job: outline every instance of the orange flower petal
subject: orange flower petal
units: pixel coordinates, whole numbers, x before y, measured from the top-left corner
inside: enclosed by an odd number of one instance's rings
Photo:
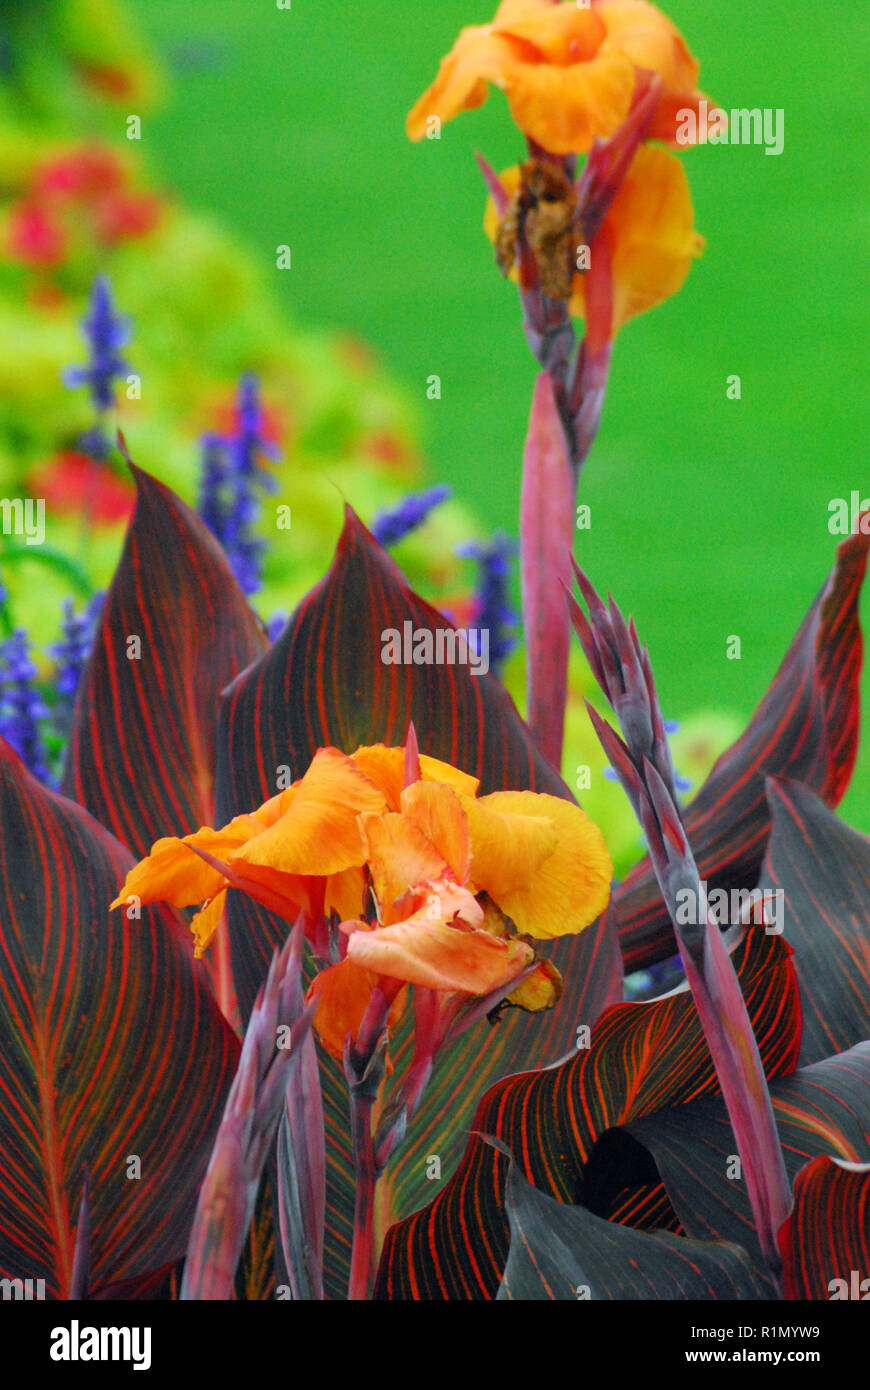
[[[658,74],[667,93],[693,93],[697,80],[699,67],[674,24],[658,9],[644,0],[596,0],[596,11],[606,28],[606,36],[602,45],[602,53],[617,52],[629,58],[635,66]]]
[[[498,938],[478,930],[466,930],[428,919],[426,908],[402,922],[368,931],[353,932],[348,942],[348,958],[359,965],[412,984],[441,991],[458,991],[473,995],[484,995],[511,980],[534,957],[531,948],[523,942]]]
[[[128,872],[123,886],[111,907],[122,905],[131,896],[138,896],[142,902],[165,901],[177,907],[197,905],[214,896],[225,884],[224,876],[201,859],[188,847],[195,844],[220,859],[242,846],[253,836],[261,832],[263,826],[253,817],[242,814],[221,830],[204,827],[183,839],[168,837],[156,841],[150,853]]]
[[[348,958],[319,972],[308,989],[307,1000],[318,999],[314,1025],[321,1042],[332,1057],[342,1060],[348,1034],[356,1041],[373,989],[387,982],[380,982],[377,975]],[[394,1028],[403,1009],[406,997],[404,990],[398,988],[390,1010],[389,1025]]]
[[[428,919],[449,923],[458,917],[465,925],[492,931],[492,926],[487,922],[485,910],[470,890],[450,879],[439,879],[424,882],[398,900],[390,916],[390,922],[404,920],[415,915],[425,908]],[[506,933],[495,931],[498,936]]]
[[[327,877],[324,892],[324,910],[327,915],[334,909],[342,920],[358,917],[363,909],[366,886],[366,879],[361,867],[352,867]]]
[[[361,815],[359,821],[367,846],[365,857],[370,869],[374,891],[381,905],[385,921],[396,921],[394,909],[397,901],[425,880],[440,879],[448,869],[446,862],[419,828],[412,821],[397,813],[387,813],[383,815]]]
[[[378,744],[359,747],[351,756],[360,769],[384,794],[390,811],[399,811],[404,780],[405,749]],[[440,760],[421,753],[419,759],[422,781],[442,782],[467,795],[475,796],[479,785],[479,780]]]
[[[479,779],[464,772],[450,764],[421,753],[419,757],[422,781],[437,781],[445,783],[456,791],[471,797],[476,796],[479,786]]]
[[[300,782],[292,789],[294,793],[284,814],[229,860],[237,865],[242,862],[275,869],[286,873],[318,876],[331,874],[365,862],[365,846],[357,820],[358,813],[385,810],[384,793],[366,777],[349,757],[334,748],[325,748],[318,751]]]
[[[693,228],[694,217],[687,177],[679,158],[658,146],[643,146],[634,158],[627,175],[606,216],[600,234],[606,236],[610,250],[613,285],[613,312],[612,337],[627,320],[655,306],[677,291],[685,281],[693,258],[699,255],[705,242]],[[570,309],[573,314],[585,315],[584,276],[576,275]]]
[[[564,66],[590,61],[597,53],[606,34],[606,27],[596,11],[573,4],[554,5],[548,0],[503,0],[497,11],[491,27],[494,32],[532,44],[541,60],[549,64]]]
[[[320,912],[323,880],[299,874],[291,874],[266,866],[249,864],[243,861],[235,861],[227,866],[237,881],[232,885],[286,920],[294,923],[300,912]]]
[[[468,819],[456,794],[450,787],[442,783],[420,781],[403,790],[401,797],[401,813],[421,831],[447,864],[460,884],[465,882],[468,875],[470,852],[470,837]]]
[[[554,850],[535,865],[525,886],[483,885],[521,933],[544,939],[579,931],[597,917],[609,901],[612,866],[601,832],[577,804],[544,794],[525,792],[496,792],[480,800],[487,812],[502,816],[511,826],[512,842],[520,846],[517,863],[524,871],[535,862],[535,854],[523,857],[521,821],[528,820],[533,826],[543,811],[555,839]],[[487,844],[486,875],[498,878],[498,864],[493,843]],[[470,814],[473,856],[475,847],[475,822]],[[477,884],[477,871],[473,857],[471,873]],[[528,834],[538,834],[533,827]]]
[[[426,134],[428,120],[434,115],[443,122],[447,122],[463,111],[473,109],[483,104],[488,94],[487,81],[499,83],[504,63],[514,55],[515,49],[510,40],[492,33],[490,26],[473,26],[462,29],[453,48],[441,62],[436,79],[414,106],[407,117],[406,128],[410,140],[420,141]]]
[[[194,953],[196,958],[201,958],[220,924],[225,909],[227,889],[219,891],[191,920],[190,927],[194,937],[195,947]]]
[[[557,842],[557,831],[550,813],[549,802],[556,799],[528,793],[494,793],[474,801],[463,799],[462,804],[467,814],[471,838],[471,878],[476,889],[484,889],[500,905],[503,894],[528,887],[542,864],[554,852]]]
[[[672,144],[676,137],[674,98],[680,96],[689,105],[695,97],[698,66],[674,24],[646,0],[593,0],[590,7],[547,0],[502,0],[492,24],[464,29],[442,64],[435,82],[418,102],[407,120],[408,135],[414,140],[425,136],[427,119],[436,114],[443,122],[485,101],[488,81],[505,91],[513,118],[524,132],[552,154],[566,154],[589,149],[595,138],[611,136],[628,114],[639,71],[659,76],[663,98],[655,118]]]
[[[565,67],[513,63],[505,65],[502,84],[507,97],[512,117],[523,132],[554,155],[587,150],[595,139],[611,134],[627,116],[635,84],[635,71],[630,61],[617,53],[598,57],[591,62]]]

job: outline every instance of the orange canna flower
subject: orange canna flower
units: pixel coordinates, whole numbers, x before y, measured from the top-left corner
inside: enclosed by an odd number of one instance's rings
[[[686,174],[678,157],[660,147],[644,145],[639,149],[594,238],[590,250],[590,270],[574,272],[569,303],[570,313],[587,319],[587,333],[594,349],[613,339],[626,322],[677,292],[685,281],[693,258],[700,255],[705,241],[694,229],[694,214]],[[485,232],[494,243],[499,235],[499,218],[489,198],[484,219]],[[502,172],[500,180],[508,195],[513,195],[520,185],[520,165]],[[589,292],[594,273],[599,292]],[[608,273],[602,279],[597,273],[603,263]],[[582,232],[578,230],[575,240],[582,241]],[[517,279],[515,268],[510,278]]]
[[[135,896],[142,902],[165,900],[179,907],[205,903],[191,924],[200,955],[221,919],[227,888],[234,887],[293,921],[302,912],[310,922],[338,911],[345,958],[319,974],[309,993],[319,1001],[315,1024],[325,1046],[339,1057],[348,1034],[355,1038],[372,990],[377,986],[392,1004],[405,984],[470,998],[498,991],[536,965],[531,938],[547,939],[583,929],[608,903],[612,865],[599,830],[576,804],[532,792],[500,792],[479,798],[477,780],[443,762],[421,755],[409,780],[404,749],[374,745],[348,756],[333,748],[319,749],[303,778],[250,814],[239,816],[219,830],[206,827],[187,837],[162,839],[129,873],[113,908]],[[560,982],[552,967],[525,975],[514,1002],[531,1009],[549,1006],[558,996]],[[371,893],[378,915],[366,919]]]
[[[649,136],[676,144],[676,112],[682,108],[696,109],[701,95],[696,89],[698,66],[673,23],[646,0],[590,0],[588,7],[580,7],[572,0],[503,0],[490,24],[464,28],[449,54],[443,59],[435,81],[414,106],[406,121],[410,139],[422,140],[433,116],[444,122],[485,102],[489,83],[504,90],[513,119],[527,136],[552,154],[563,155],[588,150],[595,139],[611,136],[628,115],[639,77],[659,76],[661,92]]]

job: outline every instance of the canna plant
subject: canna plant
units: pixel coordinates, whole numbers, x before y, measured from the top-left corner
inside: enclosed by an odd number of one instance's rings
[[[783,932],[748,919],[722,935],[755,1038],[781,1143],[790,1211],[775,1233],[782,1269],[771,1272],[747,1180],[726,1176],[741,1139],[726,1110],[701,1011],[686,988],[648,1002],[623,1003],[620,938],[631,948],[643,924],[644,960],[663,959],[684,927],[637,889],[647,869],[609,894],[606,851],[495,679],[450,666],[383,666],[379,634],[406,621],[431,632],[445,620],[409,590],[389,556],[350,513],[331,570],[270,646],[205,524],[163,486],[137,470],[138,502],[79,692],[62,795],[42,787],[6,745],[3,757],[3,1167],[2,1266],[5,1278],[43,1277],[53,1297],[69,1297],[85,1169],[89,1184],[89,1297],[202,1296],[294,1296],[426,1298],[593,1296],[699,1295],[729,1297],[808,1296],[862,1264],[868,1154],[868,842],[832,815],[855,760],[860,637],[856,606],[869,543],[866,532],[849,537],[750,726],[680,817],[653,802],[670,854],[693,852],[710,894],[757,885],[765,908],[784,894]],[[638,698],[659,729],[653,686],[630,677],[614,702],[628,737],[640,726]],[[615,616],[623,670],[649,671],[630,630]],[[537,1284],[521,1253],[530,1247],[562,1273]],[[211,920],[184,920],[209,895],[222,899]],[[613,730],[605,735],[617,770],[631,780]],[[662,851],[645,811],[654,874]],[[578,1229],[565,1249],[564,1204]],[[656,767],[667,769],[666,745],[657,735]],[[139,660],[127,656],[134,635],[143,636]],[[442,1168],[432,1203],[432,1156]]]
[[[349,507],[330,569],[280,629],[269,634],[248,605],[262,550],[250,529],[260,438],[256,378],[244,378],[234,439],[207,438],[202,517],[128,458],[138,498],[106,597],[86,614],[94,638],[83,670],[84,617],[66,634],[78,683],[59,791],[46,786],[25,633],[10,638],[0,762],[0,1275],[42,1280],[53,1299],[796,1299],[852,1296],[851,1271],[870,1276],[870,841],[834,816],[857,759],[861,639],[857,610],[870,542],[870,513],[859,517],[750,724],[682,808],[649,655],[614,601],[605,604],[569,554],[578,477],[598,428],[614,338],[625,321],[678,289],[699,246],[683,171],[672,152],[677,110],[697,105],[697,66],[671,23],[642,0],[504,0],[491,24],[465,30],[408,121],[413,139],[501,88],[526,142],[526,161],[499,176],[481,161],[491,201],[485,219],[500,270],[518,282],[525,334],[538,364],[519,507],[528,723],[496,675],[424,659],[453,624],[412,590],[383,545],[437,500],[425,495],[368,530]],[[619,885],[601,834],[559,776],[571,626],[618,728],[589,704],[590,718],[644,833],[648,853]],[[488,630],[503,657],[511,641],[504,575],[507,541],[479,557]],[[626,1001],[624,972],[654,969],[679,952],[682,982],[660,997]],[[422,658],[403,665],[381,659],[385,633],[410,631]]]

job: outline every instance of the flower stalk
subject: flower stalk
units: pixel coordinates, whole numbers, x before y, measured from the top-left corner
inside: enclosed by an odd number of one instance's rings
[[[575,562],[574,571],[587,606],[588,619],[569,591],[568,598],[573,624],[596,680],[618,719],[623,738],[587,703],[587,708],[601,743],[641,823],[658,883],[669,912],[682,960],[733,1129],[764,1260],[777,1288],[782,1274],[777,1235],[791,1208],[791,1196],[763,1066],[743,995],[717,922],[708,912],[706,896],[677,804],[673,763],[647,651],[640,646],[633,620],[628,624],[612,598],[606,607]],[[678,901],[696,902],[695,922],[686,926],[677,910]]]
[[[189,1301],[227,1300],[231,1297],[237,1265],[254,1212],[259,1186],[266,1160],[273,1147],[285,1097],[302,1056],[302,1044],[310,1033],[314,1006],[304,1007],[298,985],[305,931],[300,920],[273,959],[249,1020],[238,1066],[200,1192],[188,1245],[180,1298]]]

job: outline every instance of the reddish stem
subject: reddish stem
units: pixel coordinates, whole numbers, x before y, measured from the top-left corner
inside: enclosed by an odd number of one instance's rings
[[[374,1152],[371,1119],[373,1100],[352,1091],[350,1100],[351,1128],[355,1166],[356,1188],[352,1253],[348,1292],[348,1301],[363,1301],[367,1299],[372,1262],[373,1242],[373,1227],[377,1173]]]

